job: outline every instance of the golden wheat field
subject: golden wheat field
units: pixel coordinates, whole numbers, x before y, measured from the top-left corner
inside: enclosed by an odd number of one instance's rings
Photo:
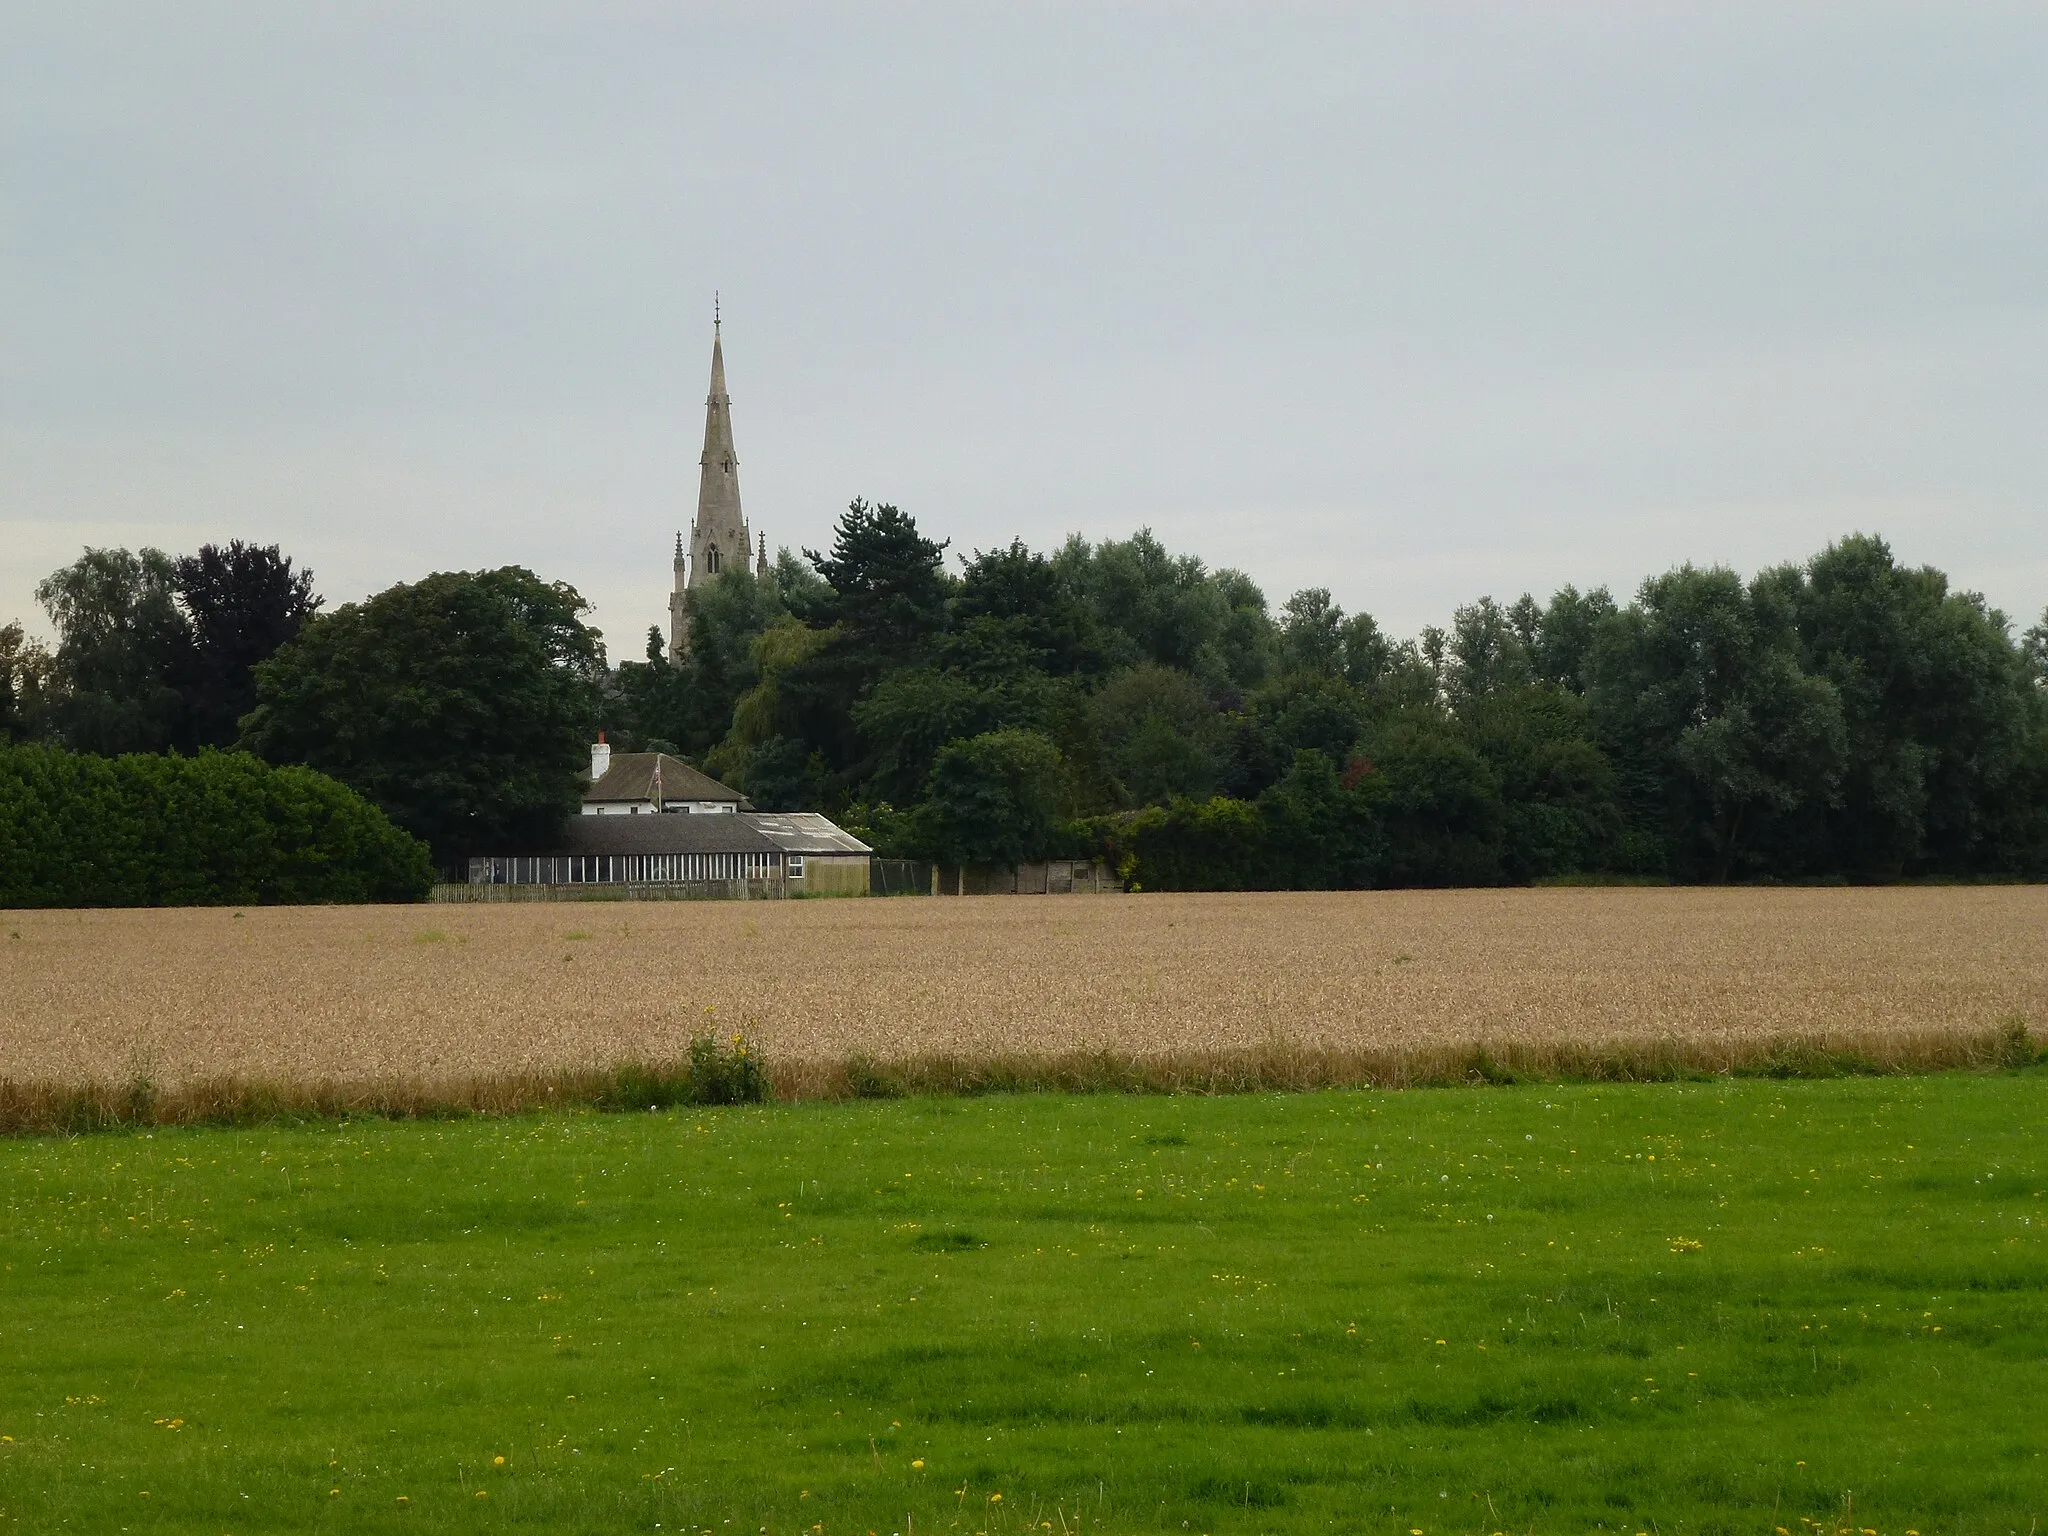
[[[161,1088],[228,1078],[283,1084],[455,1083],[676,1059],[707,1026],[757,1040],[787,1087],[811,1064],[873,1059],[1027,1057],[1080,1053],[1213,1059],[1247,1053],[1406,1057],[1479,1048],[1523,1060],[1613,1046],[1670,1048],[1701,1064],[1751,1057],[1765,1043],[1795,1040],[1882,1049],[2048,1022],[2048,887],[1824,890],[1615,889],[961,898],[732,903],[554,904],[0,913],[0,1077],[19,1085],[149,1080]]]

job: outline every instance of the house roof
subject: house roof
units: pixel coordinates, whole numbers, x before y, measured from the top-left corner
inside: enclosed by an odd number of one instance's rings
[[[555,845],[538,851],[574,855],[643,855],[746,853],[773,853],[781,847],[752,824],[753,818],[745,815],[672,813],[655,815],[583,815],[567,817]]]
[[[674,756],[655,752],[612,753],[607,772],[583,791],[585,803],[651,803],[654,798],[654,781],[658,764],[663,801],[725,801],[745,808],[751,804],[745,796],[711,778]]]
[[[785,852],[803,855],[865,855],[872,852],[869,846],[853,837],[819,813],[765,813],[751,812],[742,817]]]

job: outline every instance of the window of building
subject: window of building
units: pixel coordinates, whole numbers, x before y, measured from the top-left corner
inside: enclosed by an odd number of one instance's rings
[[[720,553],[716,545],[708,546],[705,559],[708,572],[713,575],[720,573],[721,559]]]
[[[804,875],[804,860],[802,856],[792,854],[787,857],[788,877],[794,879],[801,879]]]

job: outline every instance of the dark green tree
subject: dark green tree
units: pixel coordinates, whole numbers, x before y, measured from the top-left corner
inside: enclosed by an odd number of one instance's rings
[[[1503,877],[1506,821],[1497,773],[1471,743],[1457,721],[1430,705],[1400,708],[1378,721],[1361,744],[1362,759],[1347,776],[1376,809],[1385,835],[1380,878],[1394,886],[1453,886],[1498,884]]]
[[[808,549],[803,553],[833,592],[823,618],[841,630],[837,647],[878,673],[887,665],[904,665],[919,657],[933,636],[945,627],[949,587],[941,565],[947,542],[924,539],[912,518],[889,503],[873,506],[857,498],[839,519],[831,552],[821,555]]]
[[[1458,721],[1466,737],[1492,769],[1499,784],[1503,819],[1502,873],[1507,880],[1522,881],[1561,874],[1612,869],[1627,863],[1624,838],[1626,822],[1615,769],[1593,738],[1590,712],[1582,698],[1554,685],[1534,683],[1495,689],[1472,703]]]
[[[238,737],[240,720],[257,705],[253,669],[290,641],[321,606],[310,571],[295,570],[277,546],[252,546],[235,539],[226,546],[203,545],[196,555],[178,557],[174,564],[175,589],[189,625],[192,654],[182,690],[185,702],[184,740],[198,746],[230,746]]]
[[[1044,855],[1053,838],[1064,797],[1062,762],[1054,744],[1038,732],[1005,730],[951,742],[939,752],[921,815],[930,854],[945,863],[1009,867]]]
[[[1522,624],[1517,623],[1517,613],[1500,607],[1490,596],[1456,610],[1446,642],[1442,676],[1444,692],[1451,707],[1460,713],[1497,690],[1523,687],[1536,678],[1522,630],[1527,621],[1527,609],[1522,610]]]
[[[1859,878],[1890,878],[1921,871],[1956,873],[1995,866],[2007,806],[2020,784],[2034,720],[2026,657],[2009,639],[2006,621],[1974,594],[1953,594],[1940,571],[1899,568],[1883,540],[1858,534],[1832,545],[1801,571],[1776,572],[1778,587],[1794,615],[1806,669],[1829,682],[1840,702],[1845,740],[1839,793],[1826,809],[1827,843],[1815,863]]]
[[[1331,757],[1316,749],[1298,750],[1287,774],[1258,797],[1257,806],[1265,833],[1266,884],[1282,889],[1358,889],[1378,883],[1389,851],[1373,788],[1346,787]]]
[[[606,682],[602,715],[608,740],[621,750],[684,753],[683,743],[700,713],[696,702],[696,680],[687,668],[670,665],[660,628],[649,626],[642,661],[622,661]]]
[[[1666,843],[1672,872],[1683,878],[1717,879],[1803,873],[1812,868],[1828,810],[1837,800],[1848,745],[1839,695],[1832,684],[1801,669],[1797,634],[1781,580],[1767,573],[1748,589],[1730,570],[1685,567],[1645,582],[1635,605],[1600,624],[1590,662],[1588,696],[1599,741],[1620,772],[1623,793]]]
[[[604,659],[597,637],[581,620],[588,607],[573,589],[509,566],[489,572],[436,574],[315,618],[256,672],[259,704],[245,724],[244,745],[273,763],[306,763],[357,789],[430,846],[443,864],[469,854],[507,850],[549,840],[577,807],[600,705],[598,682]]]
[[[1223,728],[1213,704],[1193,678],[1178,670],[1147,661],[1111,677],[1088,704],[1088,716],[1114,803],[1129,806],[1164,803],[1176,795],[1204,799],[1216,791],[1222,765]]]
[[[1368,690],[1379,690],[1396,664],[1395,648],[1386,638],[1371,614],[1357,613],[1344,620],[1341,629],[1343,676],[1356,687]]]
[[[798,724],[798,735],[817,752],[826,770],[820,792],[836,802],[851,795],[872,773],[852,711],[890,672],[930,663],[935,641],[946,628],[951,585],[942,568],[944,544],[923,538],[912,519],[894,506],[855,500],[837,522],[831,553],[803,552],[831,590],[828,599],[805,598],[805,621],[827,638],[781,680],[781,697]]]
[[[918,798],[928,781],[941,749],[956,739],[974,737],[1008,727],[1035,726],[1037,711],[1021,707],[1000,687],[988,687],[956,672],[924,668],[887,674],[868,697],[852,707],[873,766],[867,783],[870,799],[908,804]]]
[[[1050,560],[1027,549],[1019,539],[1007,547],[977,553],[966,565],[954,603],[954,620],[960,635],[953,638],[962,670],[989,672],[995,664],[980,657],[1001,657],[1000,668],[1011,676],[1026,667],[1057,676],[1103,671],[1103,659],[1093,616],[1071,593]]]

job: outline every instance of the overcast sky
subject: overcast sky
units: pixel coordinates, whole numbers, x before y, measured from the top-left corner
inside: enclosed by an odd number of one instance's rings
[[[664,618],[673,537],[693,511],[714,289],[721,291],[745,508],[772,545],[821,546],[849,497],[895,501],[956,549],[1155,531],[1172,548],[1250,572],[1274,601],[1314,584],[1406,635],[1479,595],[1638,581],[1684,560],[1755,570],[1864,529],[2029,622],[2048,602],[2048,8],[1847,5],[1139,6],[392,5],[0,4],[0,617],[40,623],[31,588],[85,545],[274,541],[314,570],[331,605],[434,570],[522,564],[581,589],[617,658]]]

